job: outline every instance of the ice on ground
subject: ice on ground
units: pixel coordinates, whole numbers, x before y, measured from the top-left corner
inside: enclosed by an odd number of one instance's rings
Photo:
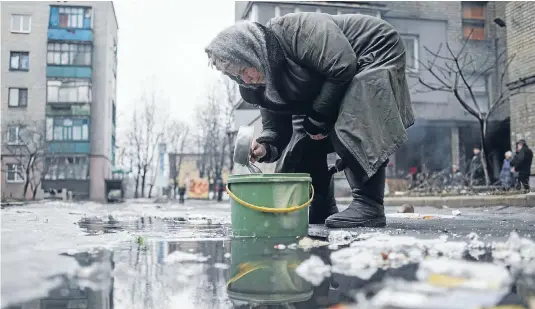
[[[328,239],[329,243],[336,245],[345,245],[350,244],[354,240],[353,236],[349,231],[339,230],[331,230],[328,235]]]
[[[178,251],[174,251],[168,255],[164,258],[165,263],[170,263],[191,262],[206,262],[208,259],[208,257],[205,257],[200,254],[191,253]]]
[[[508,270],[502,266],[489,263],[474,262],[446,259],[448,258],[441,258],[439,259],[428,259],[421,262],[418,269],[416,276],[420,281],[426,281],[433,285],[452,287],[461,287],[467,289],[477,289],[508,290],[512,283],[512,279]]]
[[[311,254],[310,258],[301,263],[295,270],[298,275],[315,286],[319,286],[323,281],[326,278],[330,277],[331,273],[331,266],[327,265],[317,256]]]
[[[362,308],[385,308],[416,309],[452,309],[481,308],[494,307],[505,295],[507,291],[485,290],[455,289],[435,287],[425,282],[409,282],[402,280],[388,280],[383,288],[368,301],[360,292],[358,297],[361,301],[358,303],[363,305]]]
[[[509,238],[504,242],[492,242],[492,256],[495,261],[511,267],[514,269],[519,269],[535,262],[535,242],[530,239],[521,237],[515,232],[511,232]]]

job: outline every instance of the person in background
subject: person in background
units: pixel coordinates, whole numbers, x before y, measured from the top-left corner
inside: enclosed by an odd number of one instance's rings
[[[513,174],[511,170],[511,166],[512,152],[508,150],[505,154],[505,158],[503,162],[502,168],[500,174],[500,181],[503,189],[505,190],[509,190],[513,185],[514,181]]]
[[[314,198],[310,207],[309,224],[324,224],[330,228],[373,227],[385,226],[384,199],[387,160],[408,138],[406,129],[415,123],[406,75],[406,50],[400,35],[393,26],[380,18],[358,14],[333,15],[311,12],[299,12],[273,18],[264,25],[250,21],[240,21],[219,33],[205,49],[211,65],[238,83],[241,96],[244,101],[260,107],[263,131],[252,145],[252,160],[262,163],[277,162],[277,173],[310,173],[315,191]],[[334,198],[332,177],[327,166],[327,154],[337,152],[345,165],[344,172],[351,188],[353,199],[348,208],[339,213]]]
[[[478,147],[474,147],[473,151],[473,155],[472,159],[470,163],[470,185],[472,186],[476,185],[474,186],[482,185],[484,182],[484,173],[482,164],[481,151]]]
[[[510,171],[518,173],[518,180],[516,186],[516,190],[530,190],[529,181],[533,156],[533,152],[531,150],[528,146],[525,140],[522,139],[516,142],[516,154],[511,162],[512,170]]]

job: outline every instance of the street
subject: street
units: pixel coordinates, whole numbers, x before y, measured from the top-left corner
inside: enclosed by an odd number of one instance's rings
[[[396,214],[396,207],[388,207],[388,227],[383,229],[357,229],[349,231],[329,231],[321,226],[311,226],[309,239],[231,239],[229,202],[219,203],[188,200],[185,205],[169,203],[160,204],[145,200],[114,204],[50,202],[8,207],[1,210],[2,218],[2,308],[269,308],[314,308],[327,308],[339,304],[352,308],[464,308],[491,307],[500,304],[515,304],[522,308],[530,308],[528,295],[535,295],[535,244],[532,240],[535,229],[535,208],[499,207],[458,209],[446,208],[416,207],[414,214]]]

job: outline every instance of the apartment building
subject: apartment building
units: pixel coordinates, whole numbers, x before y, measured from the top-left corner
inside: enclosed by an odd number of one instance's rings
[[[96,201],[104,201],[106,197],[105,180],[111,176],[111,169],[114,164],[115,151],[116,96],[118,25],[112,1],[100,2],[71,1],[29,2],[18,1],[14,2],[2,2],[1,91],[2,131],[2,198],[22,198],[27,178],[31,177],[30,186],[38,185],[37,192],[67,190],[79,198],[89,198]],[[32,194],[26,193],[26,199]],[[26,158],[28,154],[34,158]]]
[[[535,4],[531,2],[524,2],[508,1],[506,2],[500,2],[498,6],[501,17],[504,22],[503,26],[504,30],[499,38],[500,46],[505,46],[509,56],[514,56],[508,69],[508,87],[516,92],[521,92],[521,94],[511,97],[510,101],[511,135],[512,149],[514,149],[516,141],[524,138],[531,149],[535,149],[535,39],[535,20],[532,15],[535,14]],[[531,168],[531,185],[535,188],[535,160]]]
[[[279,2],[237,1],[235,5],[236,20],[245,19],[265,23],[271,18],[295,12],[321,12],[331,14],[359,13],[379,17],[396,27],[401,35],[407,52],[407,73],[414,111],[417,119],[415,125],[409,129],[409,140],[390,160],[388,171],[389,178],[408,174],[409,168],[417,166],[437,171],[449,168],[454,164],[465,168],[471,158],[473,147],[480,145],[478,126],[475,118],[462,108],[454,96],[445,92],[424,92],[418,79],[432,80],[433,75],[420,64],[435,60],[427,50],[436,51],[440,48],[445,51],[447,41],[455,48],[467,36],[471,34],[466,48],[475,60],[484,59],[494,62],[496,53],[496,36],[504,31],[494,23],[496,12],[494,2],[482,2],[384,1],[365,2],[319,1]],[[493,171],[498,173],[503,153],[510,148],[508,123],[509,117],[508,108],[501,108],[494,116],[488,133],[496,141],[492,146]],[[494,94],[492,90],[496,84],[496,75],[494,69],[483,74],[473,86],[474,94],[482,105],[488,106]],[[257,134],[261,131],[261,121],[258,109],[242,101],[236,105],[236,126],[253,125]],[[435,59],[436,63],[444,65],[442,59]],[[472,72],[478,76],[483,72]],[[461,95],[469,96],[468,92]],[[270,166],[263,166],[269,170]]]

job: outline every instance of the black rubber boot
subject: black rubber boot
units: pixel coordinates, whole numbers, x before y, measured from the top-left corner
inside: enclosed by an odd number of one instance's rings
[[[309,211],[309,224],[325,224],[325,220],[330,216],[334,214],[338,213],[338,207],[336,206],[336,202],[334,194],[334,180],[331,174],[328,176],[328,182],[324,180],[317,181],[315,182],[313,177],[313,184],[316,183],[315,188],[315,193],[314,198],[310,206]]]
[[[386,176],[385,171],[384,164],[369,180],[361,184],[355,174],[348,168],[344,169],[345,174],[351,188],[353,200],[347,209],[331,216],[327,218],[325,225],[330,228],[345,228],[368,227],[382,227],[386,226],[386,220],[384,212],[384,193]]]

